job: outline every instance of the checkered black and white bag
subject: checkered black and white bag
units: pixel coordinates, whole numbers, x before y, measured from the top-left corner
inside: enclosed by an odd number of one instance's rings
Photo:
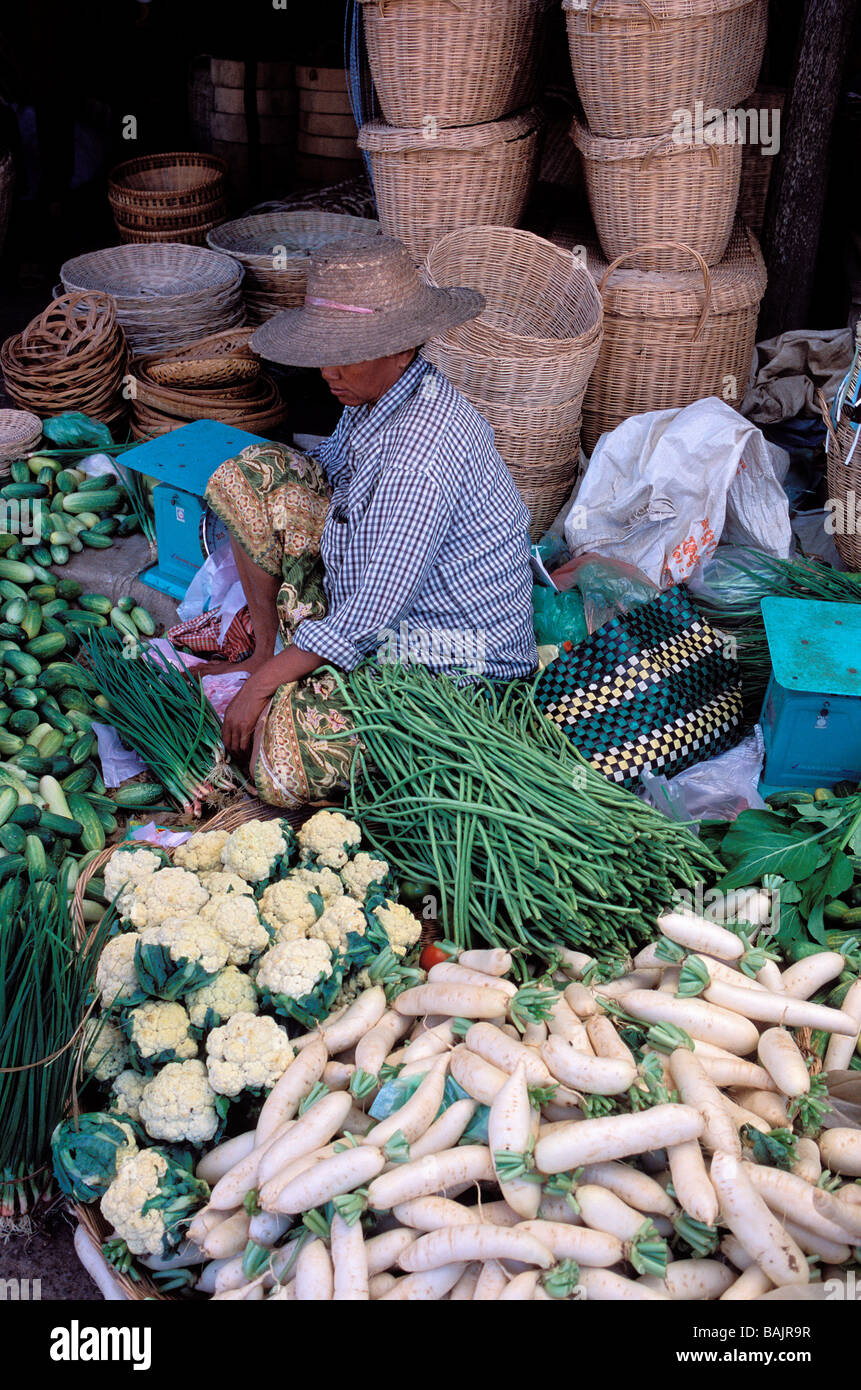
[[[644,770],[669,776],[735,746],[743,736],[740,666],[727,652],[725,640],[699,615],[684,590],[676,586],[627,613],[618,616],[576,645],[566,643],[558,658],[546,668],[536,686],[536,700],[547,715],[569,736],[588,761],[615,783],[631,786]]]

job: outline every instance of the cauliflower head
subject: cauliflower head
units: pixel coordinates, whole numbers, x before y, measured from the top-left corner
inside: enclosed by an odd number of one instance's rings
[[[261,957],[258,963],[256,974],[257,987],[264,993],[274,997],[280,995],[298,999],[311,992],[320,980],[332,975],[332,959],[330,949],[323,940],[302,938],[279,943]]]
[[[117,850],[112,854],[106,865],[104,873],[105,896],[109,902],[125,890],[132,889],[136,885],[162,867],[162,858],[150,850],[141,849],[136,851]],[[120,901],[120,916],[125,915]]]
[[[343,895],[343,886],[339,875],[329,868],[317,863],[294,868],[287,877],[291,880],[306,887],[310,893],[319,895],[323,900],[324,907],[329,905],[332,900]]]
[[[128,1047],[119,1028],[106,1019],[103,1014],[90,1019],[85,1026],[84,1037],[83,1070],[99,1081],[108,1081],[124,1070],[128,1063],[129,1057]]]
[[[190,838],[176,849],[173,856],[173,862],[178,866],[198,874],[202,871],[221,870],[221,853],[229,837],[229,831],[217,831],[201,831],[193,833]]]
[[[157,1148],[146,1148],[123,1164],[100,1202],[101,1213],[119,1237],[125,1241],[131,1254],[168,1256],[182,1241],[185,1227],[195,1211],[207,1201],[209,1193],[207,1184],[194,1176],[187,1166]]]
[[[385,932],[394,955],[404,956],[407,950],[418,942],[421,934],[421,924],[405,905],[386,899],[374,910],[374,916]]]
[[[332,901],[312,927],[310,935],[325,942],[333,952],[345,954],[349,951],[348,934],[364,936],[368,919],[353,897],[342,895]]]
[[[167,867],[145,877],[135,884],[130,893],[123,895],[123,916],[137,929],[159,925],[168,917],[195,917],[208,900],[209,894],[194,874],[185,869],[177,867]]]
[[[54,1130],[51,1141],[53,1167],[59,1186],[65,1195],[83,1203],[93,1202],[105,1193],[122,1165],[139,1152],[136,1135],[124,1116],[98,1112],[82,1114],[60,1122]]]
[[[260,1091],[271,1088],[283,1073],[294,1054],[286,1033],[271,1017],[254,1015],[248,1011],[233,1014],[226,1024],[213,1030],[206,1039],[208,1077],[213,1090],[222,1095],[235,1096],[244,1090]]]
[[[230,834],[221,852],[221,862],[227,871],[234,872],[249,883],[256,884],[272,876],[279,862],[293,847],[293,833],[289,823],[276,819],[250,821],[240,826]]]
[[[145,928],[140,932],[136,950],[136,968],[141,987],[149,994],[168,999],[176,999],[189,989],[204,983],[215,975],[227,962],[229,951],[226,941],[211,924],[199,918],[171,917],[158,925]]]
[[[211,896],[228,894],[232,892],[244,895],[253,895],[254,891],[253,887],[238,875],[234,873],[224,871],[220,869],[202,872],[198,875],[201,883]]]
[[[147,1077],[128,1067],[119,1073],[112,1081],[112,1099],[111,1110],[121,1115],[127,1116],[134,1121],[139,1121],[140,1117],[139,1109],[142,1092],[148,1081]]]
[[[212,897],[201,912],[201,918],[213,928],[222,937],[228,948],[227,963],[239,966],[245,965],[254,956],[266,949],[270,942],[269,935],[264,924],[260,919],[256,899],[252,896],[229,893]]]
[[[279,942],[297,939],[306,936],[324,909],[324,899],[291,874],[267,886],[259,899],[259,912]]]
[[[113,1004],[124,1005],[141,1002],[143,995],[135,967],[135,951],[139,938],[136,932],[126,932],[110,938],[105,945],[100,955],[95,974],[95,986],[101,997],[102,1006],[106,1008]]]
[[[364,903],[371,887],[383,888],[390,874],[390,867],[387,861],[376,857],[365,851],[361,851],[344,865],[340,872],[341,880],[348,894],[360,903]]]
[[[148,1000],[128,1012],[127,1021],[129,1040],[133,1051],[143,1068],[151,1070],[171,1061],[190,1059],[197,1056],[197,1044],[190,1031],[190,1019],[184,1007],[178,1001]]]
[[[186,995],[184,1002],[193,1028],[207,1031],[224,1023],[234,1014],[239,1012],[258,1013],[257,993],[250,977],[233,965],[227,965],[209,981]]]
[[[349,819],[343,812],[323,810],[313,815],[299,830],[296,837],[300,848],[302,860],[312,860],[334,870],[340,870],[361,844],[361,830],[357,823]]]
[[[153,1138],[175,1143],[203,1144],[213,1139],[220,1125],[220,1117],[216,1109],[216,1096],[209,1083],[206,1066],[201,1060],[192,1059],[187,1061],[167,1063],[144,1087],[140,1104],[140,1119],[149,1135]]]

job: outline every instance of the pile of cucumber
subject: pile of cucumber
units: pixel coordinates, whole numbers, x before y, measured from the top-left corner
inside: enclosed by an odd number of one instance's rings
[[[71,885],[82,863],[105,847],[106,837],[117,829],[117,813],[143,810],[164,799],[163,788],[156,782],[132,783],[108,793],[99,769],[93,719],[108,703],[85,668],[73,659],[88,631],[109,624],[135,642],[156,632],[153,617],[128,596],[114,604],[104,595],[83,592],[79,582],[54,575],[36,563],[0,556],[0,883],[23,867],[36,880],[54,866],[66,865]]]
[[[21,538],[23,527],[18,531],[8,523],[0,532],[0,549],[12,560],[33,560],[43,566],[67,564],[71,555],[85,548],[106,549],[112,545],[113,539],[127,536],[139,528],[139,522],[130,505],[126,490],[112,473],[90,478],[81,468],[63,468],[59,461],[43,455],[35,455],[27,460],[18,460],[11,464],[11,480],[0,488],[0,512],[11,503],[40,503],[31,512],[41,520],[38,545],[25,544]]]

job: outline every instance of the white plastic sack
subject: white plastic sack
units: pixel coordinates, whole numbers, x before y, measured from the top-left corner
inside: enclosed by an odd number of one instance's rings
[[[641,778],[647,799],[671,819],[687,822],[704,819],[732,821],[745,809],[768,809],[758,790],[764,760],[764,745],[761,730],[758,724],[749,736],[735,747],[716,757],[697,763],[671,778],[644,773]]]
[[[220,613],[219,642],[223,640],[233,620],[246,604],[245,598],[230,542],[226,541],[216,548],[196,573],[177,609],[178,619],[183,622],[217,609]]]
[[[688,578],[713,553],[719,541],[750,545],[785,559],[792,543],[787,497],[779,479],[783,450],[774,456],[760,430],[718,398],[710,397],[682,409],[651,412],[632,417],[599,439],[565,526],[565,539],[573,557],[590,550],[634,564],[663,589]]]

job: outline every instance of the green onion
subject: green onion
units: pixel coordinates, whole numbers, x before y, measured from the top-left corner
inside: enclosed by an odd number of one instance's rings
[[[200,684],[184,666],[176,666],[157,655],[139,648],[130,656],[118,632],[106,628],[93,630],[87,637],[85,650],[89,672],[95,678],[99,691],[111,702],[108,712],[93,704],[93,716],[112,725],[127,745],[139,753],[179,807],[198,816],[204,803],[215,802],[240,785],[222,744],[220,723]]]

